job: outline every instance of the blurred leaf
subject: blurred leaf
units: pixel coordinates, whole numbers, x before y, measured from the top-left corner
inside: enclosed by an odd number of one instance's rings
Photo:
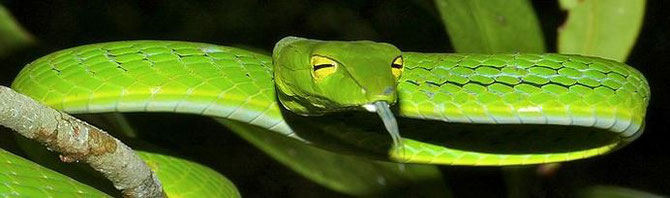
[[[334,153],[287,138],[258,127],[233,121],[216,119],[221,123],[272,157],[293,170],[317,183],[330,188],[336,191],[356,196],[408,197],[412,196],[451,197],[448,189],[442,179],[441,173],[436,166],[426,165],[405,164],[373,161],[365,158]]]
[[[615,186],[590,186],[592,187],[587,187],[581,190],[578,197],[583,198],[599,198],[603,197],[612,198],[642,198],[640,197],[649,198],[660,198],[665,196],[656,195],[648,192],[646,192],[633,189]]]
[[[632,48],[637,38],[643,21],[645,2],[644,0],[560,0],[562,9],[569,11],[567,20],[563,26],[559,28],[558,49],[559,53],[572,53],[596,56],[622,61],[626,59]]]
[[[14,19],[9,12],[4,6],[0,5],[0,57],[6,56],[16,49],[22,48],[33,44],[34,42],[32,36],[21,27]]]
[[[452,44],[457,52],[475,52],[486,53],[509,52],[545,52],[544,39],[538,21],[532,7],[527,0],[435,0],[436,5],[441,15]]]

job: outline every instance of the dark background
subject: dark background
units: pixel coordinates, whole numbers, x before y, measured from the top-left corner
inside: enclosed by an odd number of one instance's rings
[[[23,65],[39,57],[60,49],[91,43],[120,40],[150,39],[195,41],[242,47],[269,52],[276,41],[290,35],[329,40],[346,40],[365,39],[392,43],[404,51],[439,52],[454,52],[437,12],[431,0],[388,1],[376,0],[315,1],[297,0],[275,1],[167,1],[155,0],[133,1],[42,1],[0,0],[15,17],[38,41],[37,45],[0,59],[0,84],[8,86]],[[642,72],[650,83],[652,96],[648,112],[645,134],[628,146],[609,155],[562,164],[553,176],[531,176],[531,181],[537,182],[526,189],[530,195],[540,197],[571,197],[579,188],[591,185],[615,185],[670,196],[670,145],[667,133],[670,104],[668,94],[670,51],[670,19],[668,1],[648,0],[642,32],[627,62]],[[232,133],[224,131],[217,123],[201,117],[154,114],[131,114],[130,118],[140,131],[159,131],[167,129],[181,129],[194,132],[165,135],[152,133],[142,135],[154,143],[168,147],[184,155],[196,155],[197,160],[218,170],[231,179],[245,196],[337,197],[342,196],[317,185],[277,163]],[[494,167],[442,167],[446,180],[456,197],[499,196],[507,194],[508,188],[503,171]],[[549,51],[555,51],[556,31],[566,16],[555,1],[532,1],[540,20]],[[219,148],[210,154],[229,155],[235,160],[221,161],[205,152],[209,145]],[[7,138],[9,133],[1,132],[0,138]],[[203,134],[199,131],[215,131]]]

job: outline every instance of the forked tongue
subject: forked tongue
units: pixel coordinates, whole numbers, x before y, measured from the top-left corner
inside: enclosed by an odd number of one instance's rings
[[[393,149],[400,154],[399,158],[404,158],[404,147],[402,138],[399,133],[399,129],[395,118],[392,112],[389,107],[388,103],[384,101],[377,101],[373,103],[374,105],[374,109],[383,121],[385,127],[391,136],[393,143]],[[370,110],[372,109],[367,109]]]

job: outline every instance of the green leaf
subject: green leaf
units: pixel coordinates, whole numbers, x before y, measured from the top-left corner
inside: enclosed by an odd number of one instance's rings
[[[639,33],[643,21],[645,1],[643,0],[562,0],[560,2],[563,9],[568,11],[568,16],[567,20],[563,26],[559,28],[558,49],[559,53],[572,53],[603,57],[619,61],[624,61],[627,57],[631,50]]]
[[[435,0],[436,5],[441,15],[451,41],[456,52],[472,52],[487,53],[510,52],[545,52],[544,39],[537,19],[530,4],[527,0]]]
[[[32,36],[23,29],[14,19],[9,12],[4,6],[0,5],[0,57],[5,56],[9,54],[14,50],[31,45],[34,43]]]
[[[339,154],[321,149],[277,134],[255,126],[233,121],[216,119],[221,123],[281,163],[313,181],[336,191],[356,196],[368,196],[401,197],[418,196],[451,197],[436,166],[373,161],[362,157]]]

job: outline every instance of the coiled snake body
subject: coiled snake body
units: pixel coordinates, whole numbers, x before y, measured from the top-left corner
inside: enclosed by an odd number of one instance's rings
[[[12,84],[13,88],[45,104],[69,113],[120,112],[171,112],[197,114],[233,120],[263,128],[308,144],[319,145],[319,141],[307,134],[324,131],[342,143],[323,147],[334,150],[349,145],[358,149],[344,149],[383,159],[413,163],[468,165],[505,165],[542,163],[579,159],[604,153],[635,139],[642,131],[649,94],[649,87],[644,77],[632,67],[611,60],[575,55],[551,54],[458,54],[402,52],[390,44],[365,41],[350,42],[322,41],[288,37],[277,43],[272,57],[236,48],[200,43],[165,41],[125,41],[87,45],[59,51],[41,58],[27,65]],[[361,112],[359,123],[374,122],[377,130],[372,132],[353,128],[327,117],[342,111]],[[365,120],[370,114],[360,110],[374,111],[380,115],[393,138],[385,137],[377,120]],[[314,131],[303,131],[286,116],[294,116],[298,119],[307,119]],[[397,127],[391,109],[402,118]],[[474,123],[486,131],[473,129]]]

